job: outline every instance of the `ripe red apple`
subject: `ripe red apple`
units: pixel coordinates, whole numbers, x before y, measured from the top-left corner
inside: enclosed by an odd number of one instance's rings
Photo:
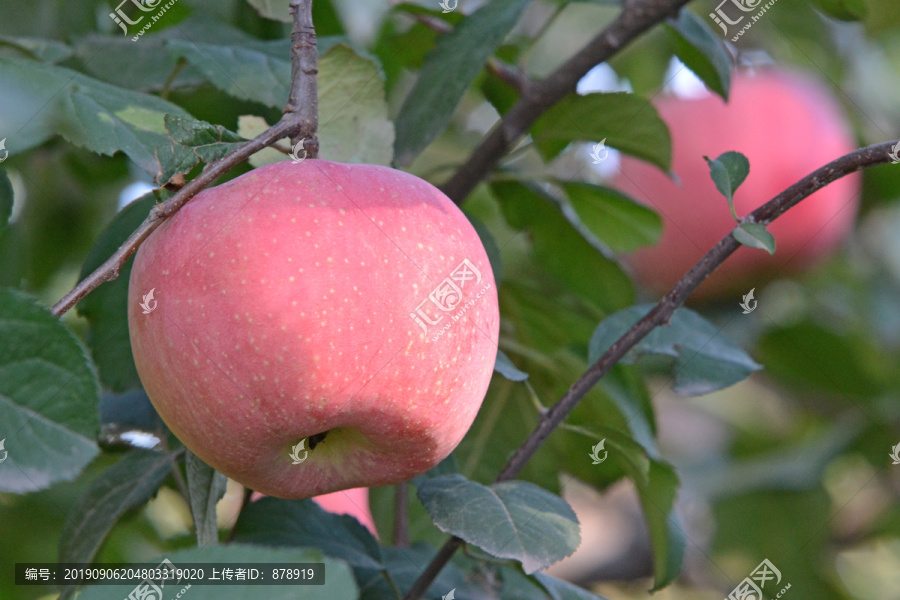
[[[388,485],[411,479],[436,465],[454,449],[470,427],[485,395],[496,357],[499,317],[493,274],[481,241],[464,215],[436,188],[412,175],[384,167],[308,160],[270,164],[200,194],[148,237],[136,255],[129,288],[129,327],[134,357],[142,383],[162,419],[188,448],[218,470],[255,491],[282,498],[308,497],[356,487]]]
[[[836,101],[821,85],[803,76],[789,72],[769,71],[754,75],[736,74],[728,103],[713,95],[696,100],[666,96],[655,105],[671,131],[673,143],[673,172],[681,182],[677,183],[656,168],[635,159],[625,158],[612,185],[656,209],[664,220],[663,237],[658,244],[628,256],[640,282],[657,293],[667,292],[706,252],[735,226],[724,197],[716,190],[703,155],[713,158],[732,149],[748,156],[751,173],[735,194],[735,208],[741,218],[798,180],[832,160],[857,147]],[[852,226],[858,207],[861,180],[857,173],[842,179],[813,194],[768,226],[778,243],[775,255],[745,247],[739,248],[697,291],[695,298],[712,297],[758,287],[777,273],[800,272],[831,252]]]

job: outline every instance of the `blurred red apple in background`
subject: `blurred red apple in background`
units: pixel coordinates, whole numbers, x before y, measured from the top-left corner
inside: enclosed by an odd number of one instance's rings
[[[129,324],[133,354],[142,383],[162,419],[189,449],[223,474],[256,491],[281,498],[309,497],[356,487],[386,485],[408,480],[435,466],[455,448],[470,427],[485,395],[496,357],[499,316],[492,271],[480,239],[462,212],[437,189],[417,177],[385,167],[307,160],[298,164],[283,162],[265,166],[198,195],[148,237],[136,254],[129,290]]]
[[[713,94],[697,100],[666,96],[655,105],[671,130],[673,145],[673,170],[677,183],[649,164],[624,156],[613,186],[656,209],[665,222],[661,242],[627,257],[641,283],[656,293],[668,291],[706,252],[735,226],[724,197],[716,190],[703,155],[713,158],[730,149],[747,155],[750,163],[750,175],[735,194],[735,208],[741,218],[809,173],[857,147],[836,99],[820,84],[800,74],[766,70],[755,75],[737,73],[733,80],[728,104]],[[859,203],[861,177],[854,173],[813,194],[768,226],[778,245],[775,255],[741,246],[697,291],[693,298],[711,298],[760,286],[777,273],[795,272],[807,268],[830,253],[852,226]]]
[[[321,508],[329,512],[353,516],[373,534],[377,537],[377,532],[369,503],[369,488],[353,488],[318,496],[312,498]],[[255,501],[265,496],[255,491],[251,497],[251,501]]]
[[[377,535],[369,503],[369,488],[352,488],[312,498],[321,507],[325,510],[337,514],[346,514],[354,517],[362,523],[373,535]]]

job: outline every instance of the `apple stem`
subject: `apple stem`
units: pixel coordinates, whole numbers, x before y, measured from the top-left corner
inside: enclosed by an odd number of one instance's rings
[[[318,62],[317,40],[312,17],[312,0],[291,0],[290,9],[293,15],[293,27],[291,35],[292,45],[291,53],[292,63],[291,86],[289,97],[284,110],[284,118],[292,123],[297,128],[291,137],[292,148],[298,143],[303,142],[306,158],[318,158],[319,144],[317,137],[318,119],[318,88],[317,84]]]

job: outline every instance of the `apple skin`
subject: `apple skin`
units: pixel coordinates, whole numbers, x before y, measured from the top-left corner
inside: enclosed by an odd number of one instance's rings
[[[698,260],[735,226],[725,199],[714,186],[704,155],[714,158],[731,149],[746,154],[750,163],[750,174],[735,194],[735,209],[741,218],[819,167],[857,148],[836,100],[818,83],[800,74],[770,70],[756,75],[737,74],[733,81],[728,105],[715,95],[697,99],[665,97],[655,105],[673,136],[673,171],[681,183],[677,183],[653,166],[625,156],[612,186],[656,209],[663,220],[663,236],[657,245],[636,252],[626,257],[640,283],[655,293],[666,293]],[[773,222],[767,229],[776,237],[777,249],[773,256],[762,250],[741,247],[691,295],[694,300],[718,298],[760,286],[776,275],[802,271],[828,255],[852,227],[859,204],[861,177],[853,173],[816,192]]]
[[[133,354],[142,383],[161,417],[186,447],[225,475],[256,491],[280,498],[304,498],[357,487],[387,485],[409,480],[436,465],[454,449],[470,427],[486,393],[496,359],[499,318],[496,289],[486,252],[467,218],[439,190],[419,178],[387,167],[308,160],[298,164],[282,162],[262,167],[198,195],[150,235],[137,252],[130,279],[128,320]],[[447,290],[452,275],[461,295],[443,296],[445,313],[429,297],[438,286]],[[139,304],[154,289],[155,308],[145,315]],[[302,462],[295,464],[290,455],[293,447],[305,439]],[[466,259],[469,279],[458,269]]]

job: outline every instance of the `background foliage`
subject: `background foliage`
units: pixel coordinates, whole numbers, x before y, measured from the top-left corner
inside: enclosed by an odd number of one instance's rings
[[[9,457],[0,467],[0,599],[53,597],[47,588],[12,586],[12,564],[27,561],[149,562],[164,554],[176,562],[214,556],[260,560],[260,543],[275,557],[328,557],[330,589],[302,591],[303,597],[391,597],[386,572],[402,590],[409,586],[450,532],[472,544],[439,575],[430,597],[456,589],[456,598],[581,598],[594,597],[538,570],[571,553],[592,526],[609,547],[597,547],[597,571],[580,577],[610,598],[643,598],[655,586],[667,598],[720,598],[765,557],[778,566],[796,598],[888,598],[900,567],[900,472],[887,455],[900,438],[900,172],[891,164],[866,171],[862,213],[851,239],[831,261],[797,279],[776,281],[761,291],[758,311],[743,317],[734,300],[678,312],[672,328],[657,331],[602,380],[511,483],[489,485],[539,417],[643,310],[650,297],[633,285],[616,256],[657,241],[662,225],[656,213],[603,186],[604,176],[591,168],[587,144],[605,138],[610,147],[667,169],[672,158],[668,127],[647,104],[677,73],[676,56],[719,95],[728,96],[730,59],[706,15],[714,3],[702,2],[623,49],[609,64],[633,91],[573,94],[546,112],[530,130],[529,145],[514,152],[464,206],[489,251],[498,281],[502,318],[500,363],[478,419],[450,461],[409,485],[411,548],[391,546],[394,489],[371,490],[380,543],[352,518],[326,514],[309,501],[262,500],[241,513],[230,544],[212,548],[216,528],[230,536],[241,491],[202,469],[165,430],[143,393],[131,358],[125,313],[129,266],[58,321],[46,309],[114,250],[168,192],[146,193],[181,171],[189,176],[279,118],[291,79],[286,0],[180,0],[136,43],[107,18],[113,4],[99,0],[0,2],[0,132],[11,155],[0,167],[0,425]],[[444,182],[518,96],[515,88],[483,67],[490,56],[518,66],[533,79],[546,76],[617,15],[617,1],[493,0],[442,13],[436,2],[391,4],[375,1],[315,0],[319,52],[321,158],[399,166],[435,183]],[[739,65],[764,59],[811,74],[834,88],[862,145],[895,137],[900,125],[900,11],[890,0],[780,0],[732,50]],[[556,494],[573,492],[577,480],[610,498],[625,494],[641,513],[610,513],[639,533],[635,547],[615,538],[611,523],[575,526],[574,513]],[[228,178],[285,156],[268,149],[232,171]],[[587,453],[603,437],[611,459],[597,469]],[[116,587],[85,590],[83,598],[123,597]],[[162,440],[152,450],[133,447],[148,431]],[[197,588],[190,598],[220,597],[225,588]],[[505,513],[501,534],[483,535]],[[299,593],[265,588],[274,598]],[[217,522],[210,507],[223,494]]]

